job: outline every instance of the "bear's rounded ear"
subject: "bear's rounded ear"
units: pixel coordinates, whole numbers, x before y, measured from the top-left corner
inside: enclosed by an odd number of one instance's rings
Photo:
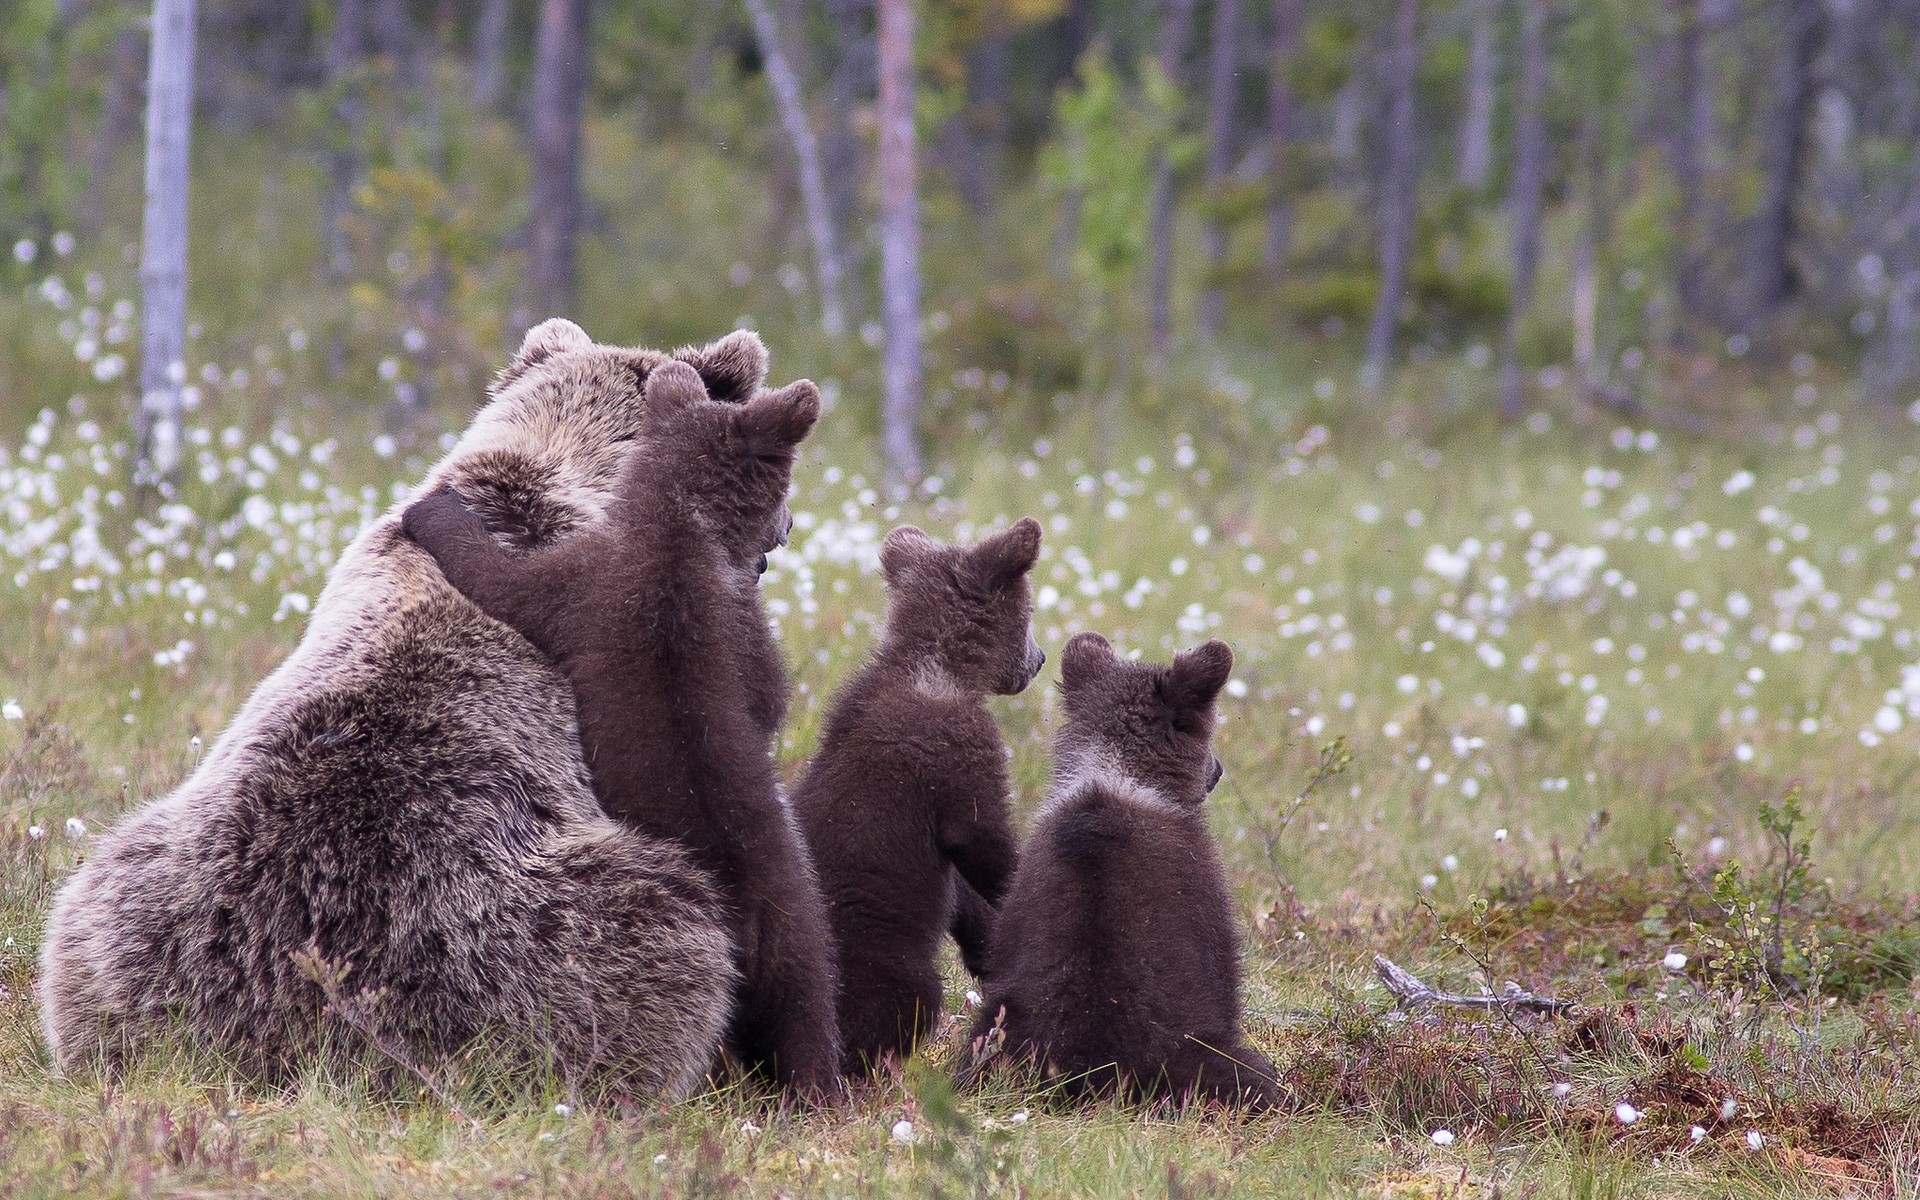
[[[1063,682],[1068,689],[1076,688],[1110,671],[1119,662],[1112,646],[1105,637],[1093,632],[1082,632],[1068,642],[1062,654],[1061,670]]]
[[[1003,589],[1012,585],[1029,572],[1038,558],[1042,534],[1040,524],[1031,517],[1024,517],[1008,529],[981,542],[968,552],[969,561],[982,580],[992,589]]]
[[[800,380],[776,391],[762,393],[748,402],[740,416],[741,428],[746,435],[749,452],[756,455],[770,455],[788,452],[807,436],[819,418],[821,407],[820,392],[810,380]]]
[[[675,351],[672,357],[693,367],[703,380],[708,396],[717,401],[736,403],[749,401],[764,385],[769,363],[768,350],[758,334],[750,330],[738,330],[702,347],[683,347]]]
[[[540,363],[559,353],[592,348],[593,342],[580,326],[563,318],[550,318],[529,329],[513,359],[497,376],[492,388],[496,395]]]
[[[1231,648],[1223,641],[1214,639],[1188,651],[1176,655],[1163,683],[1162,693],[1169,702],[1187,709],[1201,709],[1211,705],[1226,684],[1231,673],[1234,657]]]
[[[673,360],[668,360],[655,366],[645,379],[643,394],[644,403],[649,414],[657,416],[677,411],[707,399],[706,389],[699,375],[687,364]]]
[[[895,581],[901,573],[935,555],[940,548],[937,542],[914,525],[902,525],[890,531],[884,540],[879,554],[884,576],[889,583]]]

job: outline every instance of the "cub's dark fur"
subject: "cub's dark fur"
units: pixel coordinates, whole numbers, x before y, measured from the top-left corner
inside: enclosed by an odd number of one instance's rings
[[[1030,633],[1031,597],[1027,576],[1039,553],[1041,527],[1030,518],[968,550],[942,545],[910,525],[889,533],[880,555],[891,599],[881,647],[831,702],[819,748],[791,799],[812,851],[832,922],[840,975],[839,1018],[846,1071],[856,1073],[890,1053],[903,1059],[932,1028],[943,1004],[937,956],[940,939],[954,919],[954,889],[967,888],[966,920],[955,925],[971,962],[979,962],[982,923],[975,899],[997,903],[1015,866],[1016,842],[1009,819],[1003,742],[984,701],[989,694],[1015,694],[1026,688],[1045,660]]]
[[[819,393],[806,381],[737,405],[710,401],[695,371],[670,362],[655,368],[646,381],[647,437],[630,455],[605,523],[551,549],[516,556],[501,549],[478,516],[449,491],[425,497],[405,512],[402,526],[438,563],[449,581],[483,610],[515,629],[554,660],[573,685],[582,743],[600,804],[615,817],[650,834],[679,841],[713,874],[731,909],[742,980],[729,1037],[730,1049],[750,1063],[769,1067],[784,1086],[837,1091],[839,1050],[833,1007],[834,976],[827,919],[802,841],[777,796],[769,743],[786,695],[781,663],[758,599],[757,578],[764,554],[788,528],[784,502],[796,448],[818,419]]]
[[[1274,1068],[1242,1035],[1239,1000],[1240,967],[1234,914],[1201,807],[1223,771],[1208,746],[1215,719],[1215,701],[1232,668],[1232,652],[1223,642],[1211,641],[1162,666],[1122,661],[1099,634],[1075,636],[1063,653],[1062,680],[1067,719],[1056,737],[1055,784],[1023,850],[1020,866],[995,922],[984,1005],[972,1036],[1003,1036],[1006,1052],[1035,1060],[1070,1091],[1270,1107],[1277,1101]]]

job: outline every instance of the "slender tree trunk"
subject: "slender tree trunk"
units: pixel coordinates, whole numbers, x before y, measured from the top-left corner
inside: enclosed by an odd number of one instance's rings
[[[1601,380],[1597,368],[1597,335],[1599,302],[1598,257],[1609,236],[1611,201],[1608,194],[1606,154],[1601,131],[1603,117],[1590,111],[1583,115],[1579,126],[1578,143],[1584,189],[1583,218],[1575,236],[1572,256],[1571,297],[1573,354],[1576,371],[1583,385],[1591,388]]]
[[[766,0],[747,0],[765,68],[785,130],[792,144],[797,162],[803,210],[814,252],[821,307],[821,327],[830,337],[841,337],[846,331],[842,257],[822,171],[820,147],[807,116],[795,71],[785,55],[779,29]]]
[[[185,351],[189,171],[195,48],[195,0],[154,0],[149,58],[145,190],[140,271],[142,302],[140,378],[141,399],[136,419],[137,483],[157,485],[164,496],[177,478],[182,456],[181,395],[186,376]]]
[[[1011,45],[1009,35],[995,27],[979,39],[967,55],[966,70],[967,105],[961,117],[966,150],[957,174],[960,191],[971,212],[982,219],[991,214],[1010,130],[1009,110],[1012,85]]]
[[[1271,278],[1280,277],[1291,240],[1292,220],[1290,161],[1297,105],[1291,74],[1297,50],[1303,0],[1275,0],[1275,28],[1268,82],[1267,126],[1270,180],[1261,263]]]
[[[1509,207],[1513,229],[1513,276],[1511,301],[1505,325],[1499,381],[1499,405],[1503,419],[1517,418],[1523,405],[1518,339],[1530,305],[1540,248],[1541,217],[1546,167],[1545,105],[1549,49],[1547,39],[1550,0],[1519,0],[1521,19],[1519,46],[1519,92],[1516,113],[1515,158]]]
[[[1173,171],[1168,150],[1163,147],[1156,150],[1153,166],[1149,217],[1150,257],[1149,298],[1150,349],[1155,362],[1163,361],[1172,344],[1171,300],[1174,222]],[[1159,56],[1160,70],[1179,95],[1194,0],[1165,0],[1162,10]]]
[[[104,225],[107,192],[114,163],[120,151],[138,131],[146,47],[142,29],[131,19],[116,32],[111,51],[108,78],[98,130],[88,150],[88,181],[80,203],[79,224],[87,233],[98,233]]]
[[[879,97],[878,180],[879,184],[883,334],[883,447],[888,478],[897,485],[916,483],[922,471],[917,425],[922,393],[919,240],[915,119],[914,18],[912,0],[879,0],[877,41]]]
[[[533,130],[534,165],[526,284],[536,319],[566,314],[574,303],[576,248],[581,206],[581,133],[586,81],[586,0],[541,0],[535,59]]]
[[[1674,118],[1679,122],[1670,140],[1670,160],[1678,198],[1676,221],[1676,290],[1682,321],[1698,316],[1702,306],[1704,267],[1702,195],[1706,154],[1711,131],[1711,81],[1706,77],[1704,0],[1668,0],[1676,22],[1674,43],[1677,102]]]
[[[1209,208],[1203,231],[1203,246],[1209,278],[1200,295],[1196,322],[1199,339],[1210,342],[1219,335],[1224,316],[1224,296],[1217,277],[1224,268],[1227,252],[1227,235],[1220,213],[1231,157],[1240,25],[1238,0],[1215,0],[1209,68],[1207,147],[1205,169]]]
[[[489,112],[498,104],[503,91],[507,35],[512,6],[511,0],[483,0],[475,30],[472,81],[470,99],[475,108]]]
[[[1484,190],[1490,177],[1493,159],[1493,124],[1498,63],[1497,25],[1497,0],[1468,0],[1470,16],[1469,49],[1465,87],[1465,110],[1460,129],[1460,148],[1456,168],[1456,182],[1462,187],[1475,192]]]
[[[868,166],[862,140],[853,126],[853,115],[875,91],[874,38],[867,21],[874,10],[873,0],[825,0],[825,8],[833,37],[827,83],[826,119],[821,133],[821,151],[835,227],[842,230],[855,229],[861,179],[865,178]],[[844,248],[850,276],[865,259],[865,252],[852,238]]]
[[[1777,93],[1779,100],[1769,137],[1766,188],[1755,233],[1753,252],[1753,300],[1763,315],[1777,308],[1795,293],[1798,283],[1790,257],[1796,229],[1794,209],[1803,175],[1802,169],[1815,90],[1814,63],[1819,47],[1822,19],[1821,0],[1778,0],[1784,43]]]
[[[361,0],[338,0],[325,52],[324,67],[328,84],[334,96],[333,127],[328,133],[331,142],[325,154],[327,180],[321,202],[323,276],[330,292],[338,296],[352,275],[352,247],[346,224],[353,205],[353,192],[360,175],[365,116],[364,80],[360,77],[365,61],[365,18]],[[336,326],[326,336],[325,359],[329,378],[338,379],[345,371],[345,333]]]
[[[1417,175],[1414,138],[1418,0],[1396,0],[1388,69],[1387,153],[1380,202],[1380,293],[1370,322],[1362,374],[1362,385],[1372,391],[1384,383],[1392,360],[1396,330],[1407,284],[1415,214]]]

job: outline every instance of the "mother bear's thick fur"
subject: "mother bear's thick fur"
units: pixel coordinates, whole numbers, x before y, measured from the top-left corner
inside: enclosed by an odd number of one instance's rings
[[[570,1075],[650,1093],[683,1094],[703,1076],[729,1019],[735,972],[724,913],[708,879],[678,849],[616,825],[597,805],[582,758],[569,685],[524,639],[481,613],[444,582],[430,557],[400,535],[396,506],[347,547],[320,597],[303,641],[249,698],[191,777],[171,795],[141,805],[101,838],[55,900],[43,949],[39,996],[44,1027],[59,1069],[113,1068],[174,1030],[261,1078],[279,1079],[322,1046],[351,1045],[300,957],[312,953],[347,972],[339,990],[358,999],[368,1033],[429,1063],[484,1036]],[[595,345],[573,324],[552,320],[532,330],[471,427],[422,485],[453,484],[514,544],[540,546],[603,517],[612,484],[641,424],[641,382],[664,354]],[[766,351],[751,333],[673,355],[694,365],[716,398],[745,399],[764,382]]]

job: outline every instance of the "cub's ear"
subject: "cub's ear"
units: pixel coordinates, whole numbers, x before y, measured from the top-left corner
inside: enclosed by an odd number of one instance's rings
[[[672,357],[693,367],[704,382],[708,395],[716,401],[735,403],[749,401],[764,386],[769,360],[768,351],[758,334],[750,330],[738,330],[702,347],[684,347],[675,351]]]
[[[741,430],[746,438],[749,452],[757,456],[787,453],[805,439],[819,418],[821,407],[819,391],[811,381],[800,380],[776,391],[760,394],[746,404],[739,418]]]
[[[1098,633],[1083,632],[1070,640],[1063,651],[1061,669],[1063,682],[1067,688],[1074,689],[1108,672],[1119,663],[1110,642]]]
[[[880,552],[883,575],[891,583],[903,572],[935,555],[940,548],[937,542],[915,526],[906,525],[894,528],[884,539]]]
[[[1233,665],[1233,652],[1225,642],[1215,639],[1191,650],[1176,655],[1161,685],[1162,695],[1169,703],[1188,710],[1203,709],[1211,705],[1228,681]]]
[[[1030,571],[1038,557],[1042,536],[1040,524],[1032,517],[1024,517],[1008,529],[981,542],[968,552],[968,563],[988,587],[997,590],[1011,586]]]
[[[675,360],[668,360],[655,366],[645,380],[643,394],[644,403],[648,414],[657,417],[678,411],[707,399],[706,389],[700,377],[691,366]]]
[[[491,389],[495,396],[542,362],[557,354],[569,351],[590,349],[594,343],[580,326],[563,318],[550,318],[528,329],[513,360],[497,376]]]

